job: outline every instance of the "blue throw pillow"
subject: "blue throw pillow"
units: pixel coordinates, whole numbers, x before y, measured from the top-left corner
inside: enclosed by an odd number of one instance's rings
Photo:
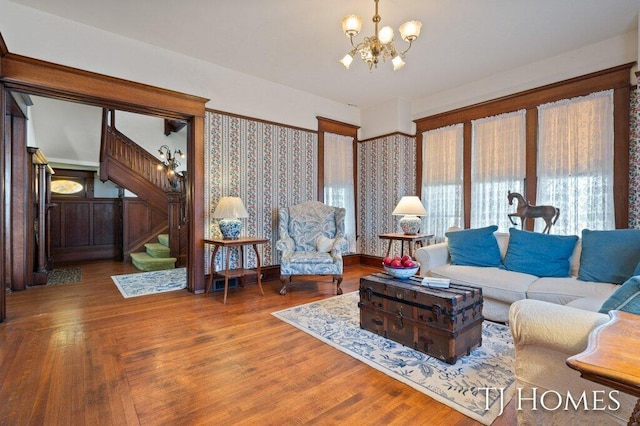
[[[607,313],[611,310],[618,310],[640,315],[640,275],[638,275],[630,278],[611,295],[604,303],[599,311],[601,313]]]
[[[620,229],[604,231],[593,231],[585,229],[582,233],[582,249],[578,279],[585,281],[613,283],[620,284],[632,276],[640,260],[640,229]]]
[[[496,239],[493,233],[499,228],[495,225],[482,228],[455,231],[444,233],[448,239],[448,244],[452,265],[480,266],[481,267],[496,267],[501,265],[501,256],[499,247]]]
[[[515,228],[509,228],[510,236],[507,250],[504,261],[504,269],[525,273],[541,277],[569,277],[570,264],[569,260],[574,250],[578,237],[554,235],[519,230]]]

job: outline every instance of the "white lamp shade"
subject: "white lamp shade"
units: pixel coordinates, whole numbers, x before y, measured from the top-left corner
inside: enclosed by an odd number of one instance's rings
[[[378,37],[379,41],[383,44],[385,45],[389,43],[393,40],[394,33],[393,29],[389,26],[385,26],[379,30]]]
[[[342,28],[344,33],[349,37],[355,36],[360,32],[362,25],[362,21],[360,17],[356,15],[347,15],[342,20]]]
[[[242,201],[239,197],[221,197],[217,205],[212,217],[220,219],[225,218],[245,218],[250,217]]]
[[[349,53],[348,53],[338,62],[340,62],[345,66],[348,70],[353,60],[353,56]]]
[[[395,71],[400,69],[401,68],[405,65],[405,63],[402,58],[398,55],[392,59],[393,66],[393,70]]]
[[[401,25],[399,29],[402,39],[406,41],[412,41],[418,38],[421,29],[422,23],[418,21],[408,21]]]
[[[423,205],[418,196],[403,196],[398,204],[392,213],[392,215],[407,215],[424,216],[427,214],[426,210]]]

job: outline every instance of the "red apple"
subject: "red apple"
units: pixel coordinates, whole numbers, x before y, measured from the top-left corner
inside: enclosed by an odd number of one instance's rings
[[[403,262],[403,266],[407,268],[412,268],[417,266],[417,265],[414,261],[410,260],[409,261]]]
[[[393,260],[391,257],[385,257],[383,261],[383,264],[387,266],[389,266]]]
[[[401,260],[395,259],[390,263],[389,267],[390,266],[394,268],[401,268],[402,266]]]
[[[407,255],[404,255],[401,260],[402,260],[403,264],[408,261],[412,261],[413,260],[411,256]]]

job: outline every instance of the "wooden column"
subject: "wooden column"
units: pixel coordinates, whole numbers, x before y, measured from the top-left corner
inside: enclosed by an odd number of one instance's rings
[[[168,205],[169,203],[168,214],[169,237],[170,255],[172,257],[178,258],[181,250],[180,242],[180,231],[182,223],[182,207],[184,200],[181,192],[175,191],[167,191]]]

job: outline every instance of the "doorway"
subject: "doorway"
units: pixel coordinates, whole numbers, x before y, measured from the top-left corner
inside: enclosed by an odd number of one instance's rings
[[[5,90],[44,96],[56,99],[73,101],[102,108],[114,109],[151,116],[181,120],[187,123],[187,143],[186,202],[188,221],[187,285],[190,292],[199,293],[204,292],[204,246],[203,242],[204,228],[203,218],[204,198],[203,174],[204,170],[204,116],[207,99],[76,69],[13,54],[9,52],[0,36],[0,93],[4,99]],[[3,259],[10,255],[2,243]],[[6,191],[2,198],[4,205],[2,209],[6,211]],[[0,120],[2,134],[4,134],[4,120]],[[6,107],[3,102],[2,113],[6,115]],[[4,292],[2,292],[2,302],[4,314]],[[2,219],[6,223],[7,217]]]

